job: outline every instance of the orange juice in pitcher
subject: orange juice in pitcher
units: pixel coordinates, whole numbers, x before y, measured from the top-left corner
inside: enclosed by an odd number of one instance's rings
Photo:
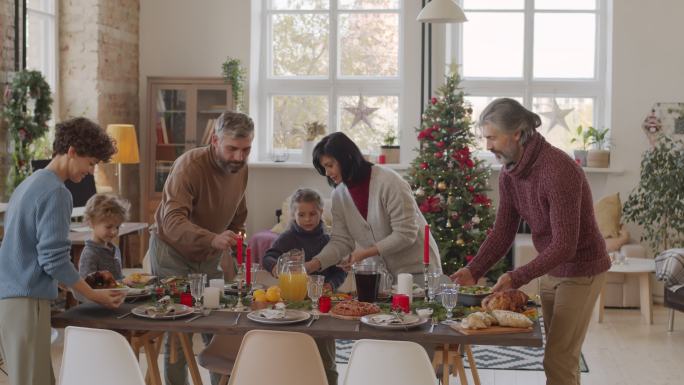
[[[307,291],[307,274],[303,262],[288,262],[279,276],[279,286],[281,289],[281,295],[284,300],[289,301],[302,301],[306,297]]]

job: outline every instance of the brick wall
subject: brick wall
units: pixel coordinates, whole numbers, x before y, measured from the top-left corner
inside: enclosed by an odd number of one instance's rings
[[[111,123],[129,123],[139,127],[138,82],[139,0],[122,0],[114,2],[107,0],[60,0],[60,51],[61,117],[86,116],[98,122],[104,127]],[[139,165],[123,165],[123,195],[132,202],[131,214],[133,219],[139,218],[140,196]],[[113,165],[102,166],[96,178],[98,184],[111,185],[115,191],[118,187]]]
[[[14,45],[15,32],[14,29],[14,1],[2,1],[0,4],[0,105],[4,103],[4,91],[10,74],[14,69],[15,54]],[[9,198],[5,196],[6,188],[6,181],[10,158],[8,153],[9,146],[7,128],[4,120],[0,119],[0,201],[5,201]]]

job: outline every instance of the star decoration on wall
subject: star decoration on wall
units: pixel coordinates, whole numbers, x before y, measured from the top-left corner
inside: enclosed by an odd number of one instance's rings
[[[541,112],[540,114],[550,120],[547,128],[547,132],[550,132],[556,125],[560,125],[561,127],[565,128],[566,132],[570,130],[566,121],[565,118],[568,114],[574,110],[574,108],[565,109],[561,109],[558,104],[555,97],[551,106],[552,110],[545,112]]]
[[[354,115],[354,118],[350,128],[354,128],[358,123],[363,122],[370,128],[374,127],[368,117],[380,108],[372,108],[365,105],[364,99],[362,95],[359,95],[358,104],[354,107],[345,107],[344,109]]]

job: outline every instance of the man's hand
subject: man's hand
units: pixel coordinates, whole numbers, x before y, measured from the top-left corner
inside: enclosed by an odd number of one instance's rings
[[[239,236],[229,229],[225,231],[216,235],[211,242],[211,246],[216,249],[221,250],[226,250],[231,247],[235,246],[237,243],[237,239]]]
[[[513,289],[513,284],[512,279],[509,273],[504,273],[504,274],[500,276],[497,282],[494,286],[492,290],[493,290],[493,292],[509,290],[509,289]]]
[[[315,259],[311,259],[310,261],[306,262],[305,263],[305,267],[307,274],[310,274],[317,271],[321,269],[321,264],[319,260]]]
[[[475,285],[476,282],[470,270],[466,267],[460,269],[450,276],[452,280],[460,285],[467,286]]]

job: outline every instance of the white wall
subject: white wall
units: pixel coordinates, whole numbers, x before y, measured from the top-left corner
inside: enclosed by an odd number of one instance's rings
[[[640,126],[653,103],[660,101],[684,101],[684,51],[680,50],[684,28],[679,16],[684,14],[684,2],[676,0],[660,0],[649,2],[630,0],[614,1],[612,61],[609,71],[612,86],[611,123],[615,147],[611,155],[613,167],[625,170],[620,174],[590,174],[589,179],[595,199],[612,192],[620,192],[624,200],[638,181],[641,154],[648,146]],[[179,0],[145,0],[141,2],[140,23],[140,58],[141,112],[146,110],[144,105],[146,76],[216,76],[220,74],[220,65],[227,55],[239,58],[248,66],[250,55],[250,6],[248,0],[204,0],[198,3]],[[272,226],[274,211],[295,188],[301,186],[315,187],[325,194],[330,191],[323,177],[318,176],[313,169],[251,167],[250,172],[248,233]],[[407,122],[402,129],[402,138],[407,140],[402,148],[402,159],[412,154],[416,143],[414,129],[418,124],[419,74],[420,69],[419,52],[407,52],[405,60],[406,74],[412,75],[406,89],[407,101],[405,108],[414,109],[415,120]],[[419,39],[420,33],[419,25],[416,21],[407,28],[407,38]],[[406,14],[406,20],[415,20],[418,1],[409,1],[410,10]],[[490,186],[496,190],[496,180],[492,180]],[[433,80],[440,77],[433,71]]]

